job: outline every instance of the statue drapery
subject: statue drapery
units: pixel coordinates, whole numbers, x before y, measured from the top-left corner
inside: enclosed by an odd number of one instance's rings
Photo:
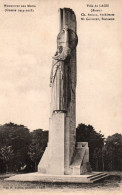
[[[58,45],[57,51],[55,55],[53,57],[52,67],[50,79],[51,93],[51,103],[52,107],[51,110],[52,112],[58,110],[62,111],[66,111],[67,110],[67,106],[70,96],[70,68],[69,64],[71,52],[71,50],[69,46],[69,41],[68,43],[69,38],[68,29],[63,29],[65,36],[64,45]]]

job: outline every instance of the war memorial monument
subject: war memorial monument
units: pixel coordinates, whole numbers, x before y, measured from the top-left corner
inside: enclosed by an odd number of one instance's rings
[[[88,143],[76,143],[76,88],[77,76],[76,53],[76,49],[78,41],[77,32],[76,18],[74,12],[70,9],[65,8],[59,10],[60,20],[60,28],[59,26],[60,31],[57,37],[57,49],[56,53],[53,57],[51,74],[50,78],[51,96],[50,110],[49,135],[49,141],[48,146],[42,158],[38,167],[38,171],[41,172],[59,175],[69,175],[74,174],[79,175],[85,172],[87,172],[87,168],[89,160],[89,152]]]
[[[60,20],[59,27],[59,33],[57,37],[57,48],[56,52],[52,58],[52,67],[50,77],[51,97],[50,108],[49,131],[49,140],[46,149],[38,166],[38,172],[36,173],[24,174],[11,177],[9,180],[33,181],[52,182],[57,182],[86,183],[92,183],[106,177],[108,175],[100,172],[92,172],[89,161],[89,148],[87,142],[76,142],[76,94],[77,72],[77,54],[76,50],[78,42],[77,31],[77,25],[75,13],[71,9],[67,8],[62,8],[64,9],[59,9],[59,16]]]
[[[52,64],[52,68],[50,77],[51,97],[50,109],[49,130],[49,140],[48,145],[44,154],[39,164],[38,168],[38,172],[47,174],[56,175],[70,175],[74,176],[78,175],[82,175],[87,173],[91,174],[92,170],[90,166],[89,159],[89,148],[87,142],[76,142],[76,94],[77,72],[77,63],[76,48],[78,43],[77,30],[77,25],[75,13],[69,8],[59,9],[59,16],[60,20],[59,29],[59,33],[57,37],[57,51],[53,57]],[[101,177],[106,176],[102,173],[97,174],[92,174],[92,178],[97,179]]]

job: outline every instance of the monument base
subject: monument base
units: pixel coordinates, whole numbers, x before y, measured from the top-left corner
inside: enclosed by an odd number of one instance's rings
[[[47,183],[93,183],[100,180],[105,178],[109,176],[105,173],[99,172],[93,172],[86,175],[53,175],[43,174],[36,172],[37,173],[32,173],[16,175],[6,179],[4,180],[11,181],[26,181],[28,182],[35,181]]]
[[[86,142],[77,142],[76,145],[73,157],[72,156],[72,161],[67,169],[69,172],[67,171],[66,173],[63,169],[63,167],[61,163],[60,164],[61,160],[60,158],[55,159],[51,158],[50,158],[50,154],[51,150],[50,149],[50,145],[47,147],[38,166],[38,172],[41,173],[56,175],[81,175],[89,172],[90,174],[92,171],[89,161],[89,150],[88,143]],[[58,147],[56,148],[54,148],[54,158],[56,155],[60,157],[60,156],[63,157],[63,155],[61,155],[61,151]],[[60,147],[60,144],[57,143],[57,147],[59,145]],[[59,127],[60,129],[60,125],[56,125]],[[64,117],[61,118],[64,119]],[[59,141],[60,143],[60,140]],[[52,157],[52,154],[51,156]]]

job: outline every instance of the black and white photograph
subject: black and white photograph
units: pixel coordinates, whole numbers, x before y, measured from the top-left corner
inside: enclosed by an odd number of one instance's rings
[[[122,5],[120,0],[46,0],[1,0],[0,3],[0,194],[3,195],[54,194],[78,194],[89,195],[106,194],[117,195],[121,194],[122,186],[122,76]]]

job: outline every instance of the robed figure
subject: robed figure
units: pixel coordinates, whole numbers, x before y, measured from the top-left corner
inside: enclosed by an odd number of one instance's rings
[[[71,89],[70,84],[71,86],[70,71],[70,63],[69,63],[71,55],[71,50],[69,46],[69,33],[67,28],[64,28],[63,30],[64,44],[62,45],[58,45],[56,54],[53,56],[52,67],[50,79],[51,93],[51,111],[52,113],[56,111],[63,111],[63,112],[67,111],[68,103],[69,101],[70,103],[70,96],[71,92],[70,91]]]

